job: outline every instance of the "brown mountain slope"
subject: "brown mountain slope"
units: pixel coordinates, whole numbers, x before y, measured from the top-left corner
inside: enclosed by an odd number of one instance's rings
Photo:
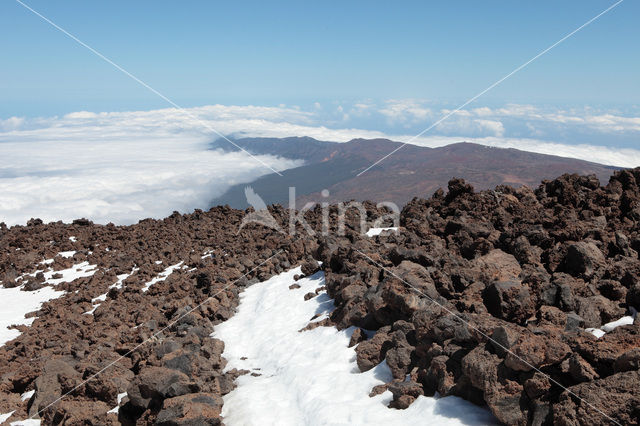
[[[469,143],[459,143],[437,148],[430,148],[407,145],[362,175],[356,175],[402,144],[384,139],[367,140],[355,139],[346,143],[324,142],[309,138],[261,139],[238,139],[238,144],[254,154],[269,154],[306,160],[308,164],[282,172],[283,176],[272,174],[264,176],[250,184],[267,204],[288,204],[288,187],[296,187],[296,197],[299,203],[310,201],[326,201],[333,202],[357,200],[391,201],[403,206],[415,196],[428,197],[439,188],[444,188],[452,177],[464,178],[477,189],[491,189],[500,184],[537,186],[540,181],[565,173],[594,174],[604,183],[617,168],[575,159],[534,153],[512,149],[495,148]],[[244,184],[233,187],[224,195],[213,201],[213,205],[226,204],[236,208],[248,208],[244,193]],[[322,197],[320,192],[328,188],[329,198]],[[213,147],[227,149],[228,145],[217,143]]]

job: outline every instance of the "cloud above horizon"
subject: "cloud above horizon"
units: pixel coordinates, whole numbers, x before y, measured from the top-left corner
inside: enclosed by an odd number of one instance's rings
[[[243,152],[229,153],[208,150],[208,144],[219,137],[211,132],[211,127],[226,135],[264,137],[309,136],[321,140],[343,142],[356,138],[387,138],[404,142],[448,112],[415,100],[393,100],[378,104],[368,101],[336,106],[315,104],[306,109],[281,105],[276,107],[215,105],[191,108],[186,112],[171,108],[149,111],[101,112],[78,111],[59,117],[24,118],[12,117],[0,121],[0,219],[9,225],[23,224],[33,216],[47,221],[70,220],[84,216],[100,223],[128,224],[147,217],[162,218],[175,210],[187,212],[197,208],[209,208],[208,202],[235,184],[251,181],[273,171]],[[550,111],[526,105],[508,105],[501,108],[480,107],[459,112],[425,135],[411,142],[418,145],[436,147],[462,141],[569,157],[624,167],[640,166],[640,149],[584,143],[570,144],[548,136],[551,131],[575,127],[585,132],[599,132],[606,136],[621,134],[632,139],[640,136],[640,118],[607,112],[558,110]],[[303,162],[261,155],[260,159],[277,170],[298,166]],[[366,122],[385,122],[390,126],[383,130],[373,130]]]
[[[35,129],[0,133],[0,221],[11,225],[25,223],[34,216],[46,221],[69,221],[83,216],[100,223],[130,224],[147,217],[161,218],[174,211],[189,212],[196,208],[210,208],[209,202],[234,184],[251,181],[272,171],[245,153],[213,151],[207,148],[212,136],[187,128],[177,120],[172,120],[172,113],[165,111],[159,113],[125,113],[113,114],[73,113],[59,119],[39,120]],[[285,169],[301,165],[302,161],[260,155],[261,160],[277,170]]]

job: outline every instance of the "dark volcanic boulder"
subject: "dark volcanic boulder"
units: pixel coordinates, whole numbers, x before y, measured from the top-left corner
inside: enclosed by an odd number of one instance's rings
[[[517,344],[513,346],[507,354],[505,360],[505,366],[515,371],[529,371],[543,367],[558,364],[566,358],[571,352],[571,348],[555,336],[527,335],[522,335]]]
[[[310,276],[317,272],[320,268],[317,261],[316,261],[312,259],[305,261],[301,266],[301,272],[306,276]]]
[[[161,426],[170,426],[221,425],[221,420],[220,415],[223,402],[221,397],[215,394],[201,393],[195,393],[171,398],[164,400],[163,406],[156,419],[156,425]]]
[[[42,419],[43,424],[85,425],[106,425],[117,424],[114,415],[112,419],[105,419],[107,412],[113,407],[101,401],[87,401],[61,400],[60,402],[46,410],[43,414]]]
[[[404,381],[400,382],[394,382],[388,386],[388,390],[392,392],[393,396],[393,400],[389,406],[393,408],[402,409],[406,409],[418,397],[424,394],[423,388],[419,383],[412,381]]]
[[[589,279],[593,277],[606,263],[605,258],[601,250],[592,242],[581,241],[570,245],[568,249],[562,265],[562,269],[574,276]]]
[[[135,410],[141,412],[148,408],[157,409],[161,406],[164,399],[179,396],[198,391],[199,390],[196,384],[190,380],[188,376],[176,370],[160,367],[145,367],[136,378],[127,391],[129,399],[129,405]]]
[[[499,249],[495,249],[483,256],[477,258],[475,262],[479,265],[484,274],[486,279],[490,281],[502,281],[517,280],[522,272],[522,269],[519,263],[514,256]]]
[[[495,316],[512,322],[521,323],[533,315],[535,307],[530,294],[528,286],[520,281],[511,280],[509,281],[500,281],[490,284],[486,289],[483,296],[485,305],[490,313]]]
[[[640,370],[640,348],[634,348],[624,353],[618,357],[615,361],[614,368],[615,372],[620,372],[629,371]]]
[[[637,283],[632,286],[629,290],[626,296],[626,301],[627,305],[633,307],[637,309],[640,309],[640,283]]]
[[[513,327],[500,326],[495,328],[491,336],[490,344],[494,349],[497,354],[504,357],[509,349],[519,340],[520,334]]]
[[[579,425],[586,424],[598,424],[605,425],[612,424],[614,418],[616,423],[628,425],[637,424],[640,418],[640,393],[638,389],[640,382],[640,371],[629,371],[615,374],[606,378],[592,381],[569,387],[560,397],[560,401],[554,405],[553,410],[555,424]]]
[[[357,363],[360,371],[368,371],[384,360],[386,353],[390,348],[392,339],[390,335],[389,336],[390,326],[380,328],[371,339],[362,342],[356,347]]]
[[[475,191],[472,185],[466,183],[464,179],[456,178],[452,178],[448,183],[448,192],[446,198],[447,201],[450,201],[463,194],[471,194]]]
[[[64,394],[71,391],[82,382],[82,375],[76,371],[67,360],[59,359],[53,359],[46,362],[44,367],[42,373],[35,381],[35,393],[30,406],[29,414],[32,415],[36,414],[54,402]]]
[[[430,275],[426,268],[412,261],[404,260],[399,265],[392,269],[394,276],[398,276],[403,280],[404,284],[415,290],[418,294],[427,296],[431,299],[436,299],[440,296]]]

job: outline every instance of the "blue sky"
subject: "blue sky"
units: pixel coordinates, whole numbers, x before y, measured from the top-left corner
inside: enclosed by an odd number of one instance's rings
[[[413,98],[452,106],[467,99],[613,3],[605,0],[541,1],[356,2],[220,2],[113,1],[105,2],[31,0],[26,3],[183,106],[215,104],[238,105],[303,105]],[[0,55],[0,117],[54,115],[80,110],[101,111],[143,110],[166,107],[165,102],[83,48],[12,0],[0,2],[0,36],[3,45]],[[640,39],[640,1],[628,0],[482,98],[474,104],[494,106],[510,103],[576,107],[589,106],[635,112],[640,95],[638,43]]]
[[[29,5],[188,110],[180,111],[12,0],[2,0],[0,8],[0,222],[24,223],[31,217],[55,220],[88,217],[100,222],[132,223],[143,217],[163,217],[177,209],[183,211],[204,207],[231,185],[252,180],[271,171],[264,163],[281,170],[296,165],[292,161],[268,156],[260,161],[243,154],[230,155],[209,150],[209,143],[219,137],[211,129],[232,137],[271,137],[308,136],[341,143],[355,138],[385,138],[433,147],[464,141],[581,159],[625,167],[640,167],[639,0],[626,1],[476,101],[414,140],[414,137],[464,102],[613,4],[613,0],[543,1],[335,2],[215,2],[26,0]]]

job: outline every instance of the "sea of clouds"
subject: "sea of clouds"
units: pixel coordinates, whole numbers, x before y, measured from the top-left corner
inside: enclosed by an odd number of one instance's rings
[[[99,223],[130,224],[147,217],[159,218],[171,214],[174,210],[185,212],[198,208],[209,208],[208,203],[235,183],[248,182],[273,170],[243,152],[226,152],[209,150],[208,145],[213,136],[191,125],[175,110],[106,114],[74,113],[63,117],[22,124],[33,128],[25,130],[14,129],[0,133],[0,219],[9,225],[22,224],[34,216],[47,222],[59,220],[68,221],[85,216]],[[303,162],[260,155],[260,160],[276,170],[294,167]]]
[[[182,111],[173,108],[149,111],[113,112],[106,113],[78,112],[59,117],[0,119],[0,221],[10,225],[26,223],[30,218],[40,218],[47,222],[85,217],[100,223],[130,224],[147,217],[161,218],[174,211],[189,212],[196,208],[208,209],[210,200],[222,194],[232,185],[251,181],[264,174],[301,165],[303,161],[266,156],[254,157],[242,152],[211,151],[208,144],[219,137],[211,128],[224,135],[281,137],[292,136],[309,136],[322,140],[342,142],[355,138],[372,138],[385,137],[402,142],[412,139],[411,131],[430,124],[448,110],[434,110],[410,99],[410,101],[388,101],[380,105],[365,104],[316,106],[306,109],[283,106],[272,107],[212,105]],[[511,106],[500,109],[479,108],[459,113],[422,137],[412,140],[414,144],[435,147],[463,141],[570,157],[624,167],[640,166],[640,150],[630,147],[623,148],[585,143],[571,144],[555,141],[543,133],[561,122],[607,136],[630,138],[640,136],[640,118],[609,114],[546,112],[527,106]],[[390,126],[387,131],[363,130],[368,116],[374,124],[384,118]],[[528,134],[510,129],[532,127]]]

